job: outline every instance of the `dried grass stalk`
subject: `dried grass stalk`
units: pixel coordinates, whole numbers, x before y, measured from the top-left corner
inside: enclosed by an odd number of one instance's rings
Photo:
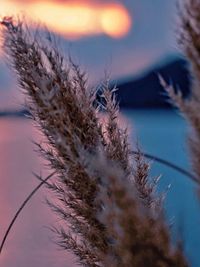
[[[161,83],[168,93],[173,102],[179,109],[191,126],[191,130],[188,137],[189,144],[191,155],[190,159],[195,173],[200,182],[200,135],[200,0],[185,0],[183,5],[179,5],[179,13],[180,23],[178,31],[178,40],[179,44],[186,56],[189,60],[191,64],[191,83],[192,83],[190,95],[186,98],[184,98],[179,90],[175,90],[174,86],[167,84],[161,77]]]
[[[95,267],[106,266],[126,267],[133,266],[147,266],[161,267],[168,266],[181,267],[188,266],[182,252],[177,248],[172,249],[169,230],[160,214],[160,209],[157,205],[157,198],[154,193],[154,188],[148,180],[148,168],[141,154],[134,160],[135,164],[131,164],[131,157],[126,130],[120,129],[117,119],[118,115],[118,108],[114,97],[107,84],[103,94],[105,109],[109,118],[105,126],[100,119],[100,107],[95,108],[94,101],[97,95],[88,88],[86,76],[79,67],[70,61],[68,65],[55,47],[41,40],[37,35],[32,37],[25,26],[19,21],[14,21],[10,18],[4,18],[1,23],[4,30],[4,48],[12,63],[13,69],[17,72],[19,84],[27,96],[27,105],[45,137],[48,142],[37,145],[43,156],[48,160],[50,167],[56,171],[57,180],[48,187],[54,192],[56,197],[49,204],[62,220],[61,227],[57,226],[53,230],[59,236],[58,243],[64,249],[72,251],[77,257],[79,263],[83,266]]]

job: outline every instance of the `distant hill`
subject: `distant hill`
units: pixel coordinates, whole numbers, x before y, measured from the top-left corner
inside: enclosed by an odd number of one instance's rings
[[[176,88],[180,88],[184,96],[188,96],[190,89],[190,77],[188,69],[188,65],[186,61],[181,58],[177,57],[172,59],[169,58],[167,63],[161,63],[152,68],[144,74],[139,77],[130,79],[130,78],[125,81],[116,81],[112,83],[117,84],[118,89],[116,93],[121,108],[170,108],[171,105],[167,96],[164,90],[160,84],[158,77],[158,73],[168,82],[172,82]],[[24,117],[30,113],[24,109],[17,111],[0,111],[0,117]]]
[[[117,85],[118,91],[116,92],[120,107],[125,108],[170,108],[171,106],[169,102],[166,94],[159,82],[158,75],[159,74],[168,82],[172,82],[175,87],[180,89],[185,97],[189,94],[190,82],[190,77],[188,69],[188,65],[185,60],[177,57],[169,62],[150,70],[143,75],[138,78],[129,79],[128,81],[124,82],[117,81]]]
[[[30,114],[28,110],[24,109],[20,110],[16,111],[14,110],[8,111],[10,110],[6,111],[0,111],[0,118],[3,117],[11,117],[15,118],[19,117],[19,118],[23,117],[27,117],[31,115]]]

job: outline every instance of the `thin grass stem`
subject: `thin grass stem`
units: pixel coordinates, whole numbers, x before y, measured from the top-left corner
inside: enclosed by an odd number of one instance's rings
[[[10,232],[14,224],[22,211],[26,205],[33,196],[42,186],[44,184],[57,172],[54,172],[49,175],[35,187],[33,191],[29,194],[20,207],[15,214],[8,227],[2,240],[0,247],[0,254],[2,253],[3,249],[4,246]]]

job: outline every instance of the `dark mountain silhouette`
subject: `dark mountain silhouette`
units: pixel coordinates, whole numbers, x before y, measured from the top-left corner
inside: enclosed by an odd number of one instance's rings
[[[189,94],[190,82],[190,77],[188,69],[188,63],[183,59],[177,57],[169,62],[162,65],[162,66],[154,68],[138,78],[134,79],[123,82],[118,81],[117,84],[118,91],[116,92],[119,103],[121,108],[169,108],[172,106],[169,101],[169,100],[165,91],[160,84],[158,74],[162,76],[168,83],[172,83],[177,89],[181,90],[184,96],[186,96]]]
[[[27,117],[27,119],[30,115],[29,111],[25,109],[21,109],[23,110],[14,110],[0,111],[0,118],[3,117],[11,117],[15,118],[20,117],[18,118],[23,117]]]
[[[114,81],[113,84],[117,84],[118,90],[116,91],[117,99],[119,102],[121,108],[168,108],[172,107],[165,91],[160,84],[159,80],[158,75],[160,75],[169,83],[173,83],[177,89],[181,90],[185,97],[189,94],[191,81],[188,69],[188,64],[183,58],[176,57],[162,64],[157,65],[147,72],[139,77],[131,79],[127,79],[125,82],[119,81]],[[0,117],[27,117],[27,115],[30,115],[27,110],[23,109],[18,111],[0,111]]]

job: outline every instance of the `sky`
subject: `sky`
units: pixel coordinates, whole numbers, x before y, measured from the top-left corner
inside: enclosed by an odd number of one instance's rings
[[[91,83],[97,83],[103,79],[105,72],[109,73],[111,79],[119,79],[133,76],[166,57],[177,52],[175,40],[175,0],[124,0],[119,1],[111,0],[44,0],[0,0],[0,16],[9,16],[18,14],[25,15],[28,21],[33,27],[39,23],[42,25],[46,25],[48,29],[56,34],[60,39],[61,46],[64,53],[70,54],[75,61],[87,72]],[[12,105],[12,103],[20,101],[21,95],[17,93],[16,84],[11,71],[9,73],[2,51],[0,51],[0,90],[1,98],[5,99],[2,108]]]
[[[86,36],[104,34],[114,38],[118,38],[122,37],[130,30],[131,24],[131,18],[127,9],[121,3],[106,1],[82,1],[78,0],[72,1],[59,1],[47,0],[43,1],[33,0],[26,1],[16,0],[4,0],[1,5],[2,13],[8,14],[17,13],[23,12],[28,15],[26,16],[35,22],[45,23],[49,29],[67,38],[74,39]],[[115,18],[119,17],[121,18],[116,20]]]

